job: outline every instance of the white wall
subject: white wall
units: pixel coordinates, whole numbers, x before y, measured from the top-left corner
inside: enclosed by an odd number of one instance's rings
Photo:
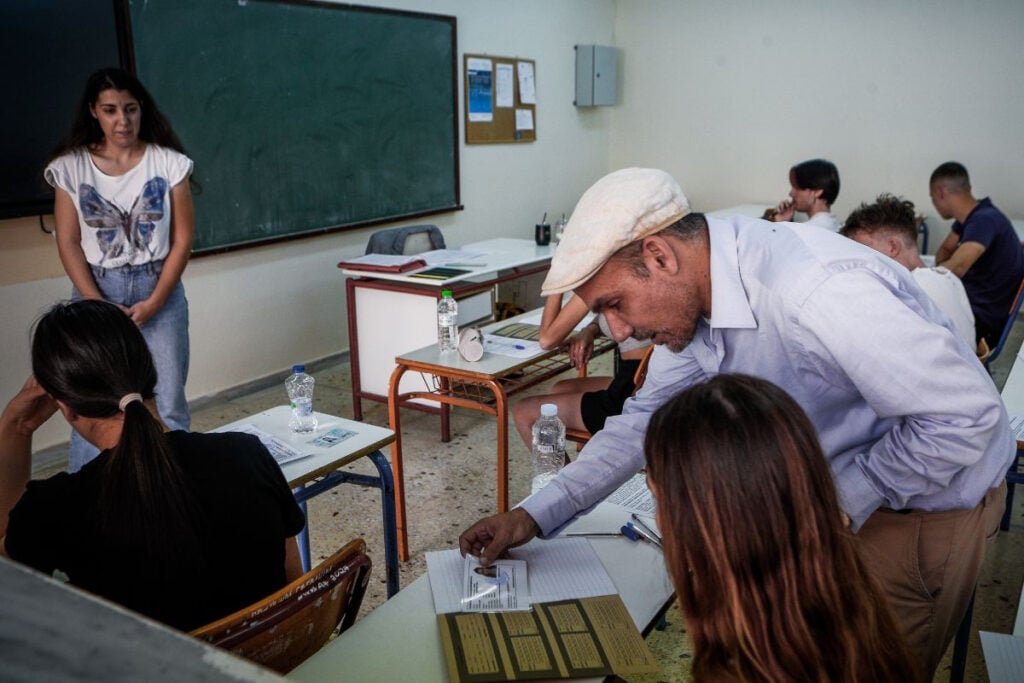
[[[462,211],[425,220],[439,224],[451,246],[497,236],[532,237],[534,224],[546,210],[550,215],[571,210],[581,191],[607,171],[607,109],[578,110],[572,105],[574,82],[574,43],[611,43],[614,17],[613,0],[522,0],[512,3],[485,0],[470,2],[423,0],[402,2],[363,2],[374,5],[457,16],[460,103],[462,107],[462,54],[466,52],[533,59],[536,63],[537,109],[537,141],[526,145],[460,145]],[[336,267],[338,260],[363,253],[370,229],[193,259],[183,277],[190,302],[192,361],[187,393],[190,399],[204,396],[288,368],[292,363],[316,359],[348,349],[343,279]],[[70,287],[45,239],[38,236],[35,218],[0,222],[0,307],[0,401],[9,398],[29,374],[28,333],[30,323],[54,300],[66,297]],[[67,426],[55,418],[36,435],[36,449],[67,440]]]
[[[569,211],[583,190],[609,169],[633,164],[662,167],[675,174],[696,208],[713,209],[754,200],[777,201],[788,191],[787,169],[797,161],[821,155],[836,162],[843,178],[836,212],[842,219],[857,203],[885,190],[905,195],[932,217],[933,246],[946,230],[927,200],[927,177],[938,163],[954,158],[968,165],[978,196],[988,194],[1012,217],[1024,217],[1024,195],[1017,191],[1024,169],[1024,52],[1019,45],[1024,6],[1019,0],[863,0],[856,3],[824,0],[698,2],[694,0],[520,0],[516,2],[439,0],[388,0],[363,3],[457,16],[461,107],[461,54],[469,51],[536,60],[538,141],[529,145],[460,145],[463,211],[434,219],[452,246],[503,234],[529,237],[540,214]],[[191,303],[193,361],[187,392],[192,399],[347,349],[343,284],[334,263],[362,252],[370,229],[192,260],[184,279]],[[0,400],[14,394],[28,372],[28,326],[42,308],[67,293],[67,282],[33,219],[0,222]],[[620,106],[578,110],[572,105],[575,43],[616,44],[620,51]],[[66,428],[54,420],[40,433],[36,446],[49,446],[66,438]]]
[[[672,171],[695,207],[706,211],[756,200],[776,202],[789,192],[787,171],[795,162],[814,157],[830,158],[839,167],[842,188],[834,209],[841,221],[859,203],[887,191],[905,196],[929,216],[935,246],[949,229],[937,216],[927,194],[928,176],[940,162],[957,159],[968,167],[977,197],[988,195],[1011,217],[1024,217],[1024,51],[1021,47],[1024,5],[1020,0],[788,0],[780,2],[733,0],[726,2],[620,0],[615,26],[616,42],[622,49],[622,101],[612,114],[611,168],[644,164]]]

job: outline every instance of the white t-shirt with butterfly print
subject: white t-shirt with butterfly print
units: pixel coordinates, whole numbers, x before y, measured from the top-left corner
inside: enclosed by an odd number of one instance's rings
[[[44,177],[50,185],[64,190],[71,196],[79,216],[82,247],[87,261],[93,265],[111,269],[126,265],[140,265],[166,258],[170,246],[171,190],[191,174],[193,163],[188,157],[174,150],[148,143],[142,159],[131,171],[119,176],[109,176],[98,169],[87,150],[83,147],[56,158],[45,168]]]

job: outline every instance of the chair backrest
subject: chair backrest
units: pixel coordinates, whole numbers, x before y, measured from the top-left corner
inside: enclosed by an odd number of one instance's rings
[[[270,596],[237,612],[193,631],[189,634],[281,673],[287,673],[322,647],[333,633],[344,631],[354,623],[368,583],[371,564],[363,539],[355,539],[321,564]]]
[[[428,224],[422,224],[385,229],[375,232],[371,235],[366,248],[366,254],[379,254],[392,255],[415,254],[436,249],[445,249],[444,238],[437,226]]]
[[[645,382],[651,357],[655,348],[655,344],[651,344],[645,351],[638,366],[634,375],[634,395],[642,386]]]
[[[928,254],[929,229],[922,214],[918,214],[915,218],[917,232],[920,237],[921,242],[919,248],[921,254]]]
[[[1024,281],[1023,279],[1018,288],[1017,292],[1010,309],[1008,318],[1001,333],[1000,337],[995,347],[991,349],[983,361],[987,370],[990,365],[999,355],[1008,337],[1024,299]]]

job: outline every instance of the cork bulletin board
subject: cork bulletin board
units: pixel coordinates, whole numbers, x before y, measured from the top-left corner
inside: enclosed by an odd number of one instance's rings
[[[527,59],[482,55],[464,54],[464,126],[467,144],[510,143],[535,142],[537,126],[536,116],[535,61]]]

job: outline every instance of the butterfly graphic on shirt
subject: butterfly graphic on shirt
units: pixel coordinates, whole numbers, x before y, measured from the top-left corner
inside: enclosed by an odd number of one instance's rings
[[[130,209],[126,211],[100,195],[94,187],[84,183],[79,186],[79,202],[85,224],[96,229],[96,238],[103,255],[101,263],[126,255],[130,258],[136,251],[144,251],[152,256],[155,250],[151,246],[157,222],[163,217],[168,180],[158,176],[146,181],[141,193],[135,200]]]

